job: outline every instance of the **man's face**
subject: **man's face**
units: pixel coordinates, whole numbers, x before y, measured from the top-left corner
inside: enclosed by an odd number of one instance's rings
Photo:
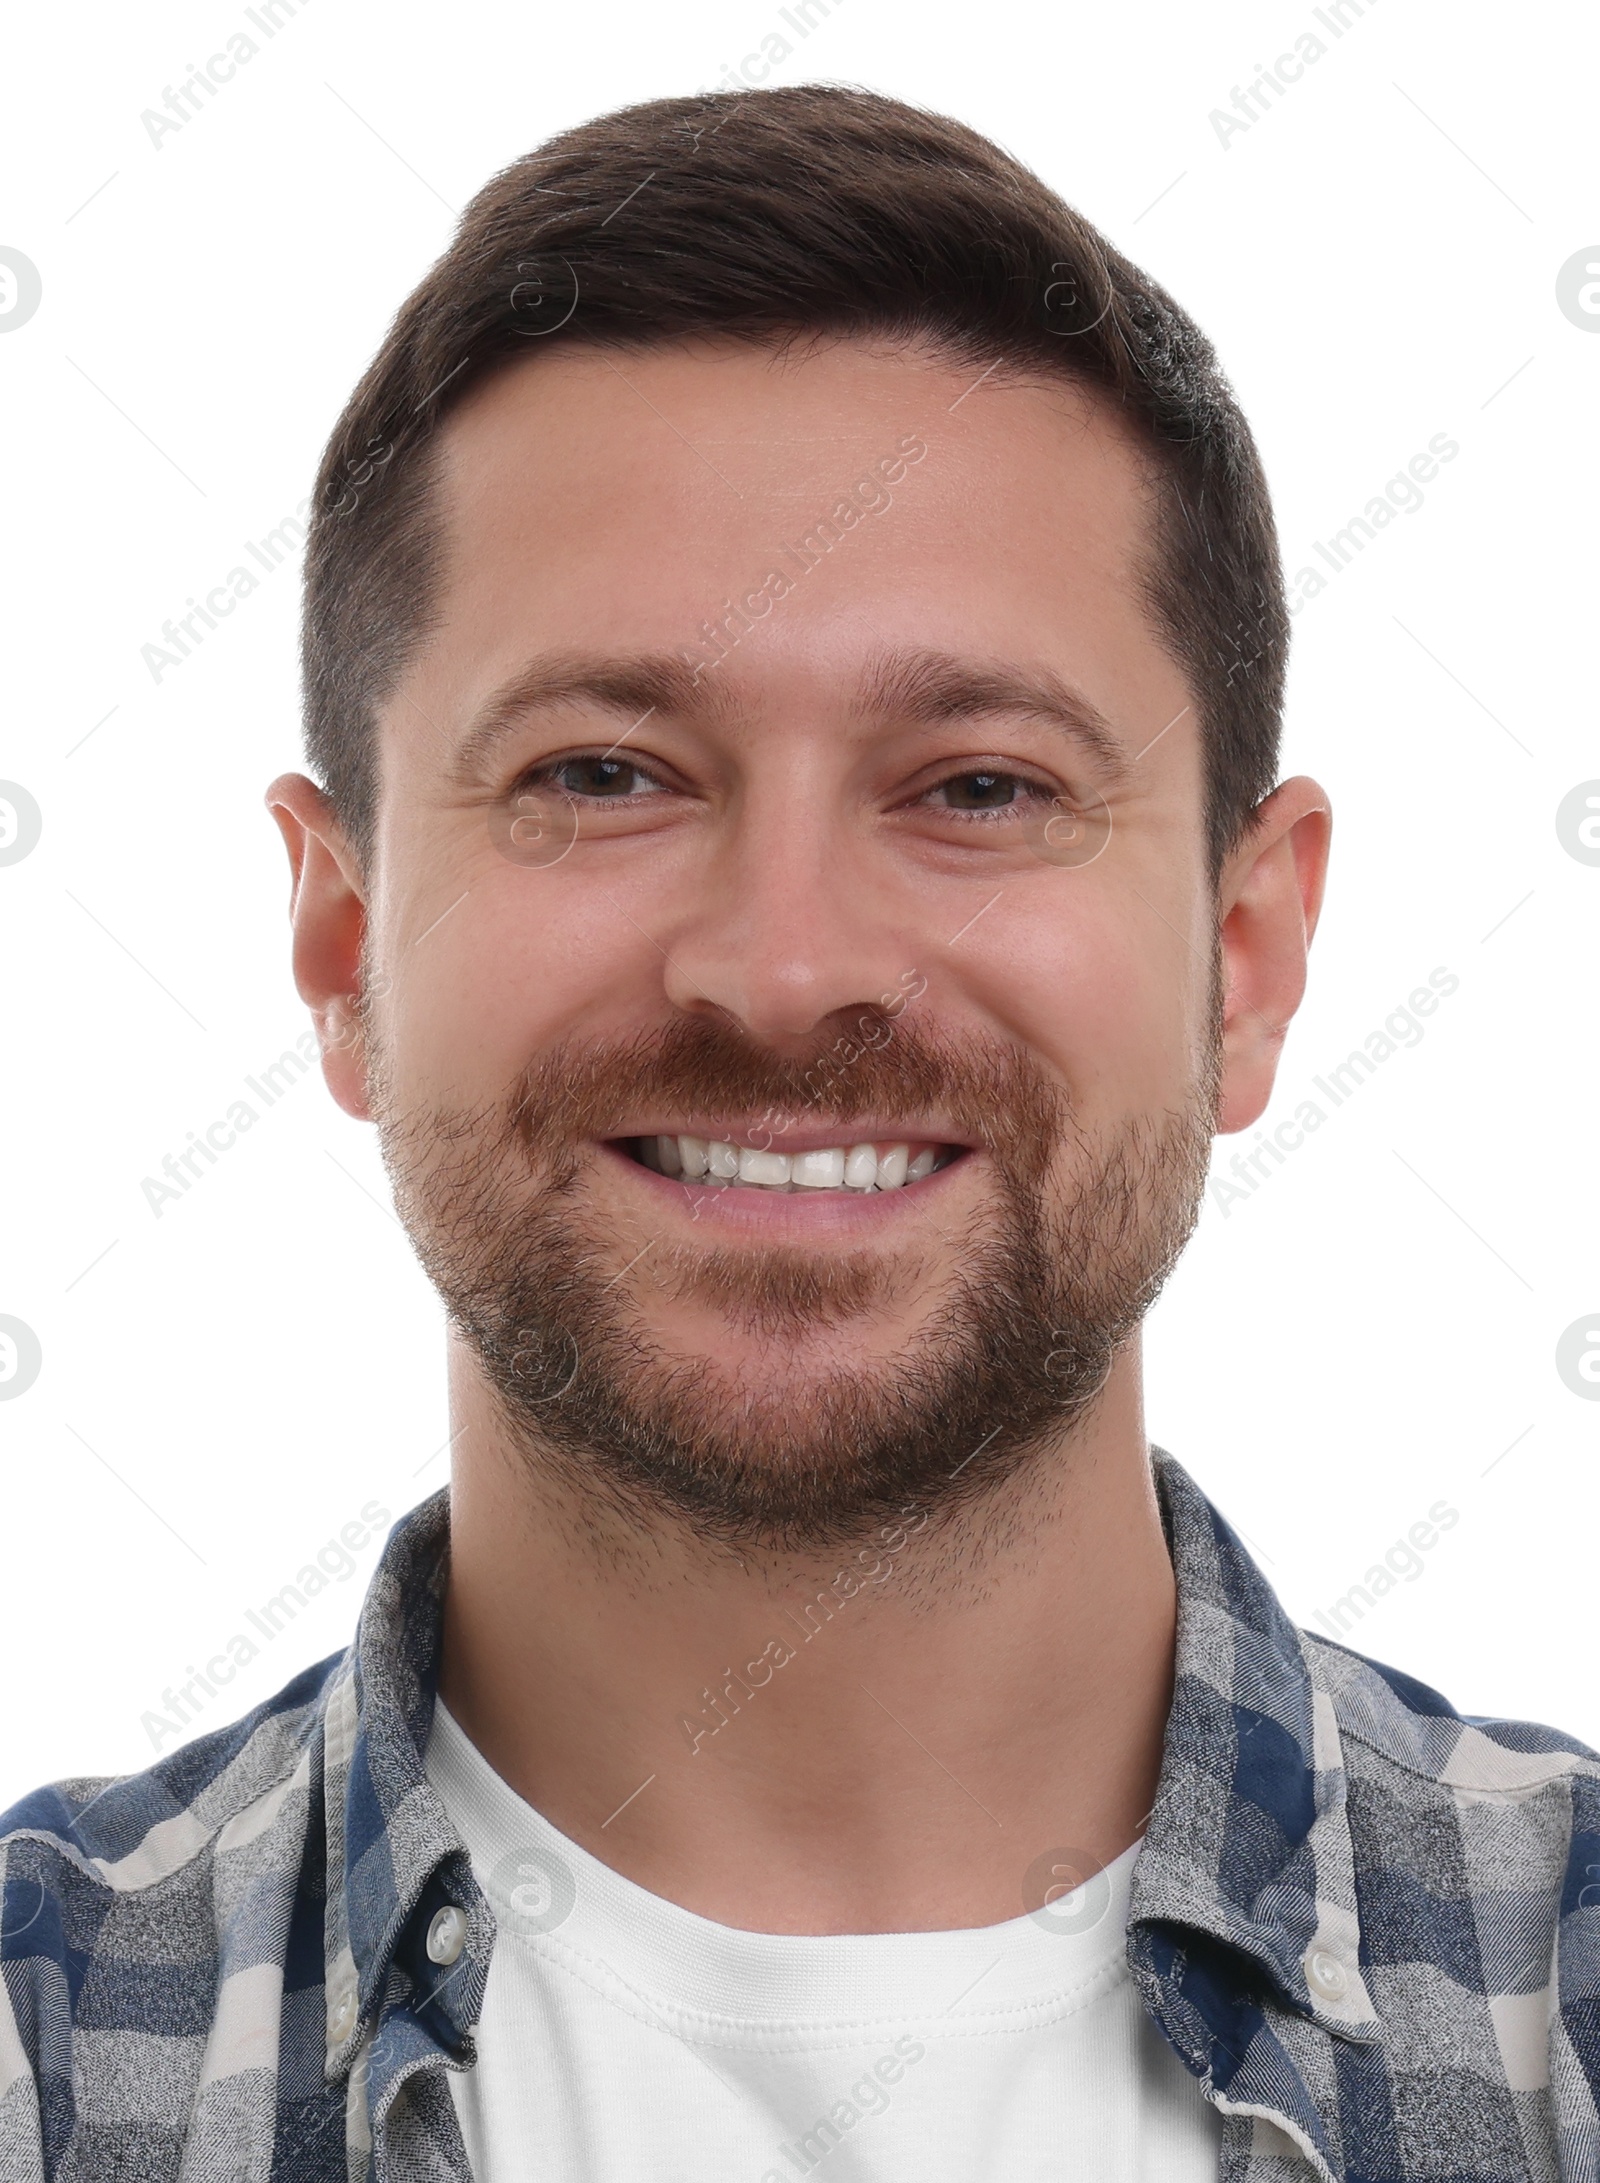
[[[1142,602],[1153,506],[1141,459],[1111,412],[1067,386],[1017,387],[919,352],[849,342],[785,362],[756,347],[703,343],[613,357],[576,348],[531,356],[478,389],[446,427],[442,492],[446,550],[437,626],[384,716],[379,830],[366,894],[366,1089],[409,1227],[502,1408],[527,1445],[633,1509],[651,1502],[744,1542],[841,1539],[912,1498],[951,1500],[1022,1464],[1091,1400],[1193,1222],[1216,1100],[1215,912],[1203,854],[1201,748],[1189,692]]]

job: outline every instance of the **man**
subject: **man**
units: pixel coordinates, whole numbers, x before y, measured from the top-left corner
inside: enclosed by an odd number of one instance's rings
[[[295,968],[339,1103],[376,1123],[407,1228],[450,1313],[453,1485],[395,1526],[351,1648],[137,1778],[41,1789],[5,1818],[0,2173],[9,2178],[861,2177],[1485,2179],[1599,2175],[1595,1756],[1545,1728],[1460,1718],[1435,1692],[1290,1625],[1233,1533],[1142,1427],[1138,1326],[1194,1224],[1211,1137],[1263,1112],[1320,906],[1330,821],[1314,782],[1275,779],[1286,626],[1269,504],[1251,439],[1203,338],[1170,300],[1014,161],[962,127],[861,92],[809,88],[653,103],[573,131],[493,180],[399,318],[332,436],[309,540],[305,661],[311,761],[269,793],[292,865]]]

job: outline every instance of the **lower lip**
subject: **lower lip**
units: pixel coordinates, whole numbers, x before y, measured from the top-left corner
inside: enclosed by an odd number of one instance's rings
[[[968,1165],[974,1154],[968,1150],[921,1180],[888,1190],[771,1190],[752,1186],[670,1178],[644,1166],[609,1142],[598,1147],[604,1157],[645,1188],[662,1209],[699,1223],[776,1240],[788,1237],[814,1242],[836,1235],[859,1239],[942,1199],[948,1178]]]

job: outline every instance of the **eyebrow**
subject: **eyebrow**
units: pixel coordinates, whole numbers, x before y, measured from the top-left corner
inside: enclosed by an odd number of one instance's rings
[[[854,711],[867,724],[934,726],[982,714],[1032,720],[1055,728],[1084,752],[1113,784],[1127,780],[1134,763],[1116,731],[1093,704],[1048,667],[963,657],[931,648],[905,647],[885,652],[870,664],[859,688]],[[458,785],[477,781],[494,750],[534,714],[566,705],[597,707],[628,721],[619,743],[652,712],[707,725],[726,724],[741,710],[729,688],[670,653],[617,656],[572,653],[547,655],[530,661],[490,696],[472,720],[450,768]]]
[[[916,648],[888,652],[873,665],[862,691],[861,710],[870,718],[930,726],[978,715],[1001,716],[1038,721],[1057,729],[1094,761],[1111,783],[1122,783],[1131,774],[1133,762],[1122,740],[1100,710],[1048,667],[969,659],[935,650]]]
[[[533,714],[565,705],[585,705],[610,711],[636,724],[654,711],[677,718],[716,721],[732,711],[724,691],[702,684],[688,665],[668,653],[621,656],[558,654],[531,660],[488,698],[474,718],[453,760],[451,772],[459,785],[475,781],[495,749]]]

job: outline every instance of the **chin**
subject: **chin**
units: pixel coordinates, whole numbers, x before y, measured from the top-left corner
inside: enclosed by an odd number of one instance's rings
[[[742,1359],[766,1377],[791,1371],[798,1380],[821,1370],[893,1364],[915,1342],[947,1288],[924,1253],[887,1259],[872,1252],[833,1258],[824,1253],[716,1251],[667,1263],[632,1298],[635,1323],[645,1342],[678,1363],[703,1362],[709,1370],[726,1370]]]

